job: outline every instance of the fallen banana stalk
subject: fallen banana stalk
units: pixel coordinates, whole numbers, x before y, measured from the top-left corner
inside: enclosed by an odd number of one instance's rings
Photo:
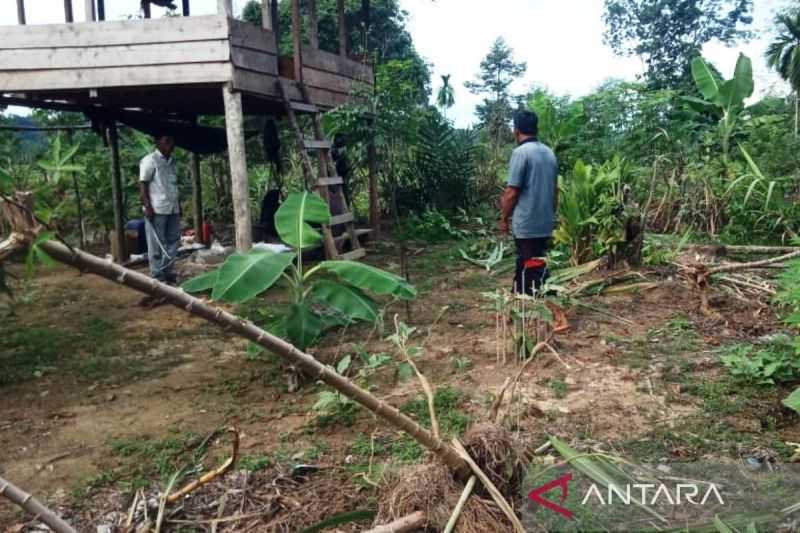
[[[469,479],[447,523],[443,533],[452,533],[459,518],[462,510],[473,490],[477,480],[476,476],[472,475]]]
[[[0,496],[4,496],[12,502],[20,507],[30,514],[35,516],[56,533],[78,533],[74,528],[35,498],[10,482],[0,477]]]

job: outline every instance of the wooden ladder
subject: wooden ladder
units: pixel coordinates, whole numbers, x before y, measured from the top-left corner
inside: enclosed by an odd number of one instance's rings
[[[337,176],[331,155],[332,144],[324,135],[321,122],[321,110],[309,100],[307,91],[303,83],[295,82],[304,101],[294,101],[290,99],[284,81],[279,78],[277,84],[284,103],[291,127],[294,131],[300,154],[307,187],[313,188],[326,202],[333,213],[334,206],[338,207],[338,213],[332,216],[329,225],[322,225],[323,243],[326,259],[356,260],[365,256],[366,252],[359,240],[354,217],[343,191],[343,179]],[[313,115],[313,123],[314,139],[305,138],[296,116],[297,113],[304,113]],[[310,151],[316,152],[319,163],[319,177],[315,172],[309,156]],[[334,238],[331,227],[345,226],[344,236]],[[352,249],[346,253],[340,253],[349,239]]]

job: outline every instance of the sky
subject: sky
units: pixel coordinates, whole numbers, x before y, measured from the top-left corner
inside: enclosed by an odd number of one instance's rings
[[[641,61],[634,57],[618,57],[602,42],[605,29],[602,18],[604,0],[441,0],[400,0],[401,7],[408,12],[407,24],[418,52],[433,65],[434,95],[441,83],[441,74],[449,74],[456,93],[456,104],[447,114],[461,128],[475,122],[474,110],[481,97],[470,94],[463,83],[474,78],[484,57],[497,37],[503,36],[515,52],[515,60],[527,62],[528,70],[511,88],[516,92],[524,92],[534,85],[546,87],[557,94],[580,96],[588,94],[608,78],[634,80],[643,70]],[[751,41],[729,48],[717,43],[709,43],[704,50],[704,56],[711,60],[726,77],[731,75],[739,52],[743,52],[753,59],[756,82],[756,98],[769,93],[788,93],[788,86],[766,68],[763,57],[770,36],[769,31],[775,12],[786,0],[755,0],[754,27],[759,35]],[[25,0],[28,24],[63,23],[62,0]],[[121,19],[137,12],[140,0],[106,0],[107,19]],[[16,24],[16,8],[13,0],[0,0],[0,25]],[[192,0],[192,14],[215,14],[217,0]],[[73,0],[76,21],[84,20],[84,0]],[[240,12],[247,0],[234,0],[234,11]],[[154,6],[153,17],[161,16],[164,10]],[[9,108],[9,112],[21,112],[19,108]]]

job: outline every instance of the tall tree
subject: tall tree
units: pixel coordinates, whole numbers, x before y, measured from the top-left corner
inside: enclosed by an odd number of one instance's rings
[[[455,103],[455,92],[453,87],[450,83],[451,75],[441,75],[442,85],[437,94],[437,104],[443,111],[444,115],[446,119],[447,110],[451,108]]]
[[[477,95],[485,95],[482,104],[477,107],[476,111],[481,122],[489,131],[493,139],[498,139],[499,135],[510,120],[512,115],[512,96],[510,92],[510,85],[527,71],[527,66],[526,62],[514,62],[513,51],[503,38],[499,37],[494,43],[490,51],[480,64],[480,71],[474,81],[464,83],[470,92]]]
[[[646,80],[652,88],[664,88],[691,87],[690,59],[700,55],[704,44],[712,40],[728,43],[751,36],[745,27],[751,23],[752,0],[605,0],[605,10],[603,18],[608,30],[603,39],[619,55],[640,55],[646,63]]]
[[[790,83],[795,94],[795,125],[794,129],[795,137],[798,137],[798,127],[800,120],[800,9],[794,15],[786,14],[777,16],[776,21],[780,29],[778,36],[769,46],[766,53],[767,62],[770,67],[778,72],[783,79]]]

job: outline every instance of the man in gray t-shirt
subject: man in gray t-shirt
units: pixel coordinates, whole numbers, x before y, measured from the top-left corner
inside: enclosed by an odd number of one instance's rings
[[[538,118],[534,112],[520,111],[514,116],[514,133],[518,145],[512,154],[507,186],[502,196],[500,230],[507,234],[510,228],[516,243],[518,256],[514,292],[532,295],[534,287],[539,290],[547,274],[545,257],[554,228],[556,216],[558,185],[558,166],[556,158],[551,149],[538,141]]]
[[[156,150],[143,158],[140,162],[140,195],[146,220],[145,224],[147,240],[149,265],[152,277],[172,285],[176,284],[177,280],[174,266],[180,239],[180,206],[178,190],[176,163],[172,156],[175,145],[174,138],[166,135],[155,136]]]

